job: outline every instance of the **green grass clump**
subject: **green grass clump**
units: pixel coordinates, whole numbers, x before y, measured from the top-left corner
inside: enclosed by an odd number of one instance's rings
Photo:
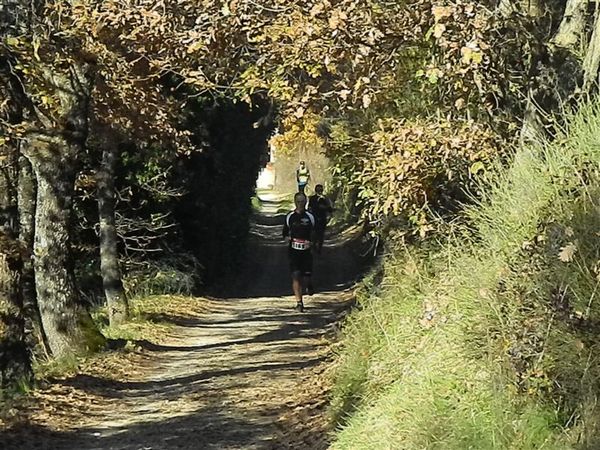
[[[436,244],[424,244],[419,248],[396,248],[384,263],[381,287],[362,290],[359,309],[347,320],[336,373],[331,412],[337,428],[332,449],[528,449],[599,448],[600,427],[597,396],[600,391],[600,304],[597,299],[600,276],[600,123],[600,107],[586,106],[572,119],[565,135],[546,145],[519,149],[508,169],[499,168],[483,188],[482,200],[466,210],[466,224]]]

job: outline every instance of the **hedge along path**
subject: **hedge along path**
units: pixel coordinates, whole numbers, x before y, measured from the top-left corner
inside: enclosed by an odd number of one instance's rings
[[[193,313],[163,314],[161,318],[177,325],[156,342],[141,342],[134,352],[116,351],[92,361],[76,376],[54,381],[35,393],[0,434],[0,449],[147,449],[236,449],[327,448],[328,428],[325,409],[328,389],[323,374],[330,365],[330,346],[336,324],[347,310],[352,298],[351,284],[360,274],[363,264],[352,232],[341,233],[315,262],[315,284],[320,293],[306,299],[307,309],[303,314],[294,311],[285,245],[280,236],[283,214],[268,214],[277,210],[278,202],[267,198],[252,230],[253,237],[245,266],[240,269],[240,275],[212,298],[190,299],[196,306]]]

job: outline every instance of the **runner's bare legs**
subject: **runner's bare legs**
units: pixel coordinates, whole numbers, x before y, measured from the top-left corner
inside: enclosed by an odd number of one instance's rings
[[[294,272],[293,276],[292,285],[297,304],[302,303],[303,301],[303,287],[302,278],[303,278],[299,272]]]

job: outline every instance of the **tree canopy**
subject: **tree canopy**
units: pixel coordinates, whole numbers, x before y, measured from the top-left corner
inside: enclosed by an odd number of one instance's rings
[[[82,192],[99,184],[100,225],[104,224],[101,246],[113,247],[102,254],[118,257],[118,223],[112,219],[119,187],[105,181],[117,179],[116,170],[136,170],[125,178],[153,188],[157,198],[179,192],[170,177],[187,157],[190,173],[220,173],[229,164],[206,149],[248,145],[258,149],[276,121],[281,130],[276,146],[293,151],[298,140],[324,147],[334,163],[333,173],[340,189],[358,206],[362,217],[376,223],[406,224],[413,233],[424,235],[431,229],[427,211],[453,215],[488,166],[506,155],[511,144],[553,135],[561,125],[563,111],[575,107],[580,97],[594,94],[598,74],[600,23],[590,1],[572,0],[547,2],[511,0],[477,2],[460,0],[280,0],[180,1],[136,0],[103,1],[11,0],[0,8],[1,144],[7,184],[21,186],[18,175],[30,163],[37,183],[36,238],[25,245],[35,256],[39,304],[72,306],[69,315],[80,328],[89,322],[80,310],[75,278],[67,255],[74,236],[69,224],[75,196],[75,179]],[[223,139],[212,118],[242,120],[237,129],[251,135],[248,118],[257,132],[246,140]],[[161,211],[157,235],[172,211]],[[54,345],[56,352],[86,340]],[[64,287],[61,302],[48,292]],[[255,160],[247,158],[244,167],[257,171]],[[111,265],[114,279],[120,278],[116,263]],[[19,194],[5,203],[14,209]],[[200,195],[198,206],[210,208]],[[52,289],[41,285],[59,280]],[[30,210],[21,202],[17,209]]]

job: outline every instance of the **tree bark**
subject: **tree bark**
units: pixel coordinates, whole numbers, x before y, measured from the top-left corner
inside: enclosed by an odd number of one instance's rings
[[[592,33],[588,47],[584,58],[583,65],[584,78],[583,87],[583,92],[590,92],[598,84],[598,72],[600,65],[600,14],[596,14]]]
[[[557,32],[551,42],[560,47],[572,50],[580,43],[584,34],[588,16],[588,10],[589,0],[568,0],[566,5],[564,14]]]
[[[528,89],[526,103],[520,137],[521,143],[539,142],[550,135],[548,128],[552,129],[551,116],[562,108],[564,102],[573,95],[580,81],[581,69],[579,61],[575,54],[585,35],[587,23],[590,16],[588,10],[589,0],[568,0],[559,26],[557,31],[549,42],[551,45],[547,46],[546,61],[537,68],[537,75],[532,81],[532,86]]]
[[[37,68],[45,83],[44,89],[51,90],[57,104],[44,112],[27,102],[27,111],[30,115],[25,118],[29,125],[22,150],[31,164],[37,180],[37,206],[35,214],[34,263],[36,291],[42,325],[52,354],[57,357],[94,350],[104,344],[104,340],[81,301],[76,285],[70,248],[71,213],[76,161],[82,152],[88,128],[87,115],[92,82],[90,65],[85,62],[56,65],[40,61]],[[36,24],[38,9],[43,3],[37,0],[11,0],[3,3],[0,9],[0,33],[17,36],[31,36],[31,30]],[[26,81],[19,85],[23,91],[23,97],[27,98],[28,85]]]
[[[22,249],[16,238],[18,225],[17,201],[18,159],[17,145],[14,139],[0,142],[0,390],[12,390],[30,382],[32,378],[32,372],[29,353],[26,346],[24,324],[23,308],[21,292]],[[4,101],[1,110],[3,122],[16,123],[21,120],[21,104],[10,74],[0,65],[0,100]],[[7,17],[0,15],[0,32],[10,21]]]
[[[20,276],[22,268],[21,248],[15,237],[17,220],[16,207],[16,193],[14,188],[16,179],[16,149],[4,145],[5,152],[0,151],[0,155],[4,154],[5,163],[0,168],[0,389],[16,389],[21,385],[30,381],[32,375],[29,357],[25,342],[23,308],[21,295]]]
[[[101,272],[108,310],[110,325],[116,325],[125,321],[129,313],[128,302],[123,287],[121,270],[119,261],[118,240],[115,217],[115,187],[114,180],[117,161],[117,147],[112,141],[103,144],[102,155],[102,161],[98,175],[98,200],[100,231],[100,252]]]
[[[33,140],[29,140],[27,147],[27,156],[31,163],[37,179],[37,203],[35,217],[34,262],[36,291],[43,329],[52,354],[58,358],[70,354],[81,354],[96,350],[104,343],[104,339],[95,326],[88,312],[82,304],[76,285],[70,245],[72,197],[74,193],[75,163],[74,158],[77,152],[76,145],[66,141],[61,137],[38,136]]]
[[[104,344],[104,340],[81,301],[76,285],[70,245],[72,203],[77,160],[82,153],[88,129],[88,108],[92,81],[89,72],[89,67],[74,64],[66,70],[60,72],[54,71],[46,73],[48,84],[55,88],[60,102],[57,113],[60,125],[29,130],[23,150],[35,173],[37,182],[37,197],[35,217],[34,262],[36,291],[43,329],[52,354],[57,357],[75,353],[80,354],[96,350]],[[41,118],[38,123],[45,123]]]
[[[31,382],[32,374],[28,352],[25,345],[23,310],[20,292],[19,280],[21,267],[21,259],[20,250],[17,240],[0,230],[0,388],[10,390],[15,389],[24,384]]]
[[[50,352],[43,330],[35,290],[35,278],[33,260],[35,208],[36,198],[36,188],[35,177],[31,165],[26,157],[21,155],[18,161],[19,170],[17,199],[19,219],[19,240],[24,248],[26,255],[23,260],[22,276],[21,280],[25,320],[26,342],[30,348],[42,350],[46,355]]]

